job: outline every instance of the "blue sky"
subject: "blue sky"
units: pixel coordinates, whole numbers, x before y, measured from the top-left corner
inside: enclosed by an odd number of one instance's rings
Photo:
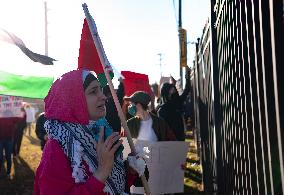
[[[78,52],[82,26],[84,15],[81,5],[84,2],[88,3],[89,9],[97,24],[98,30],[104,47],[109,60],[119,71],[128,70],[148,74],[151,82],[159,81],[160,74],[159,59],[158,53],[162,53],[162,74],[165,76],[173,75],[177,79],[179,74],[179,49],[177,25],[178,13],[178,0],[88,0],[84,1],[52,0],[47,0],[48,11],[49,55],[58,60],[54,67],[43,67],[36,63],[32,63],[15,47],[4,43],[0,43],[0,69],[16,73],[46,75],[57,75],[76,68],[77,64]],[[0,2],[0,27],[12,32],[21,38],[30,49],[40,53],[44,53],[44,0],[11,0]],[[183,0],[183,26],[188,32],[188,41],[196,41],[197,37],[201,36],[204,25],[210,14],[210,0]],[[188,64],[191,66],[194,55],[194,45],[188,45]]]

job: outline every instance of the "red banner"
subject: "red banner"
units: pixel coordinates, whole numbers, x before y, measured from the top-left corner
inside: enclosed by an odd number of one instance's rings
[[[137,73],[129,71],[122,71],[121,74],[125,77],[124,82],[124,88],[125,96],[129,96],[133,94],[134,92],[139,91],[144,91],[148,93],[151,96],[153,92],[152,91],[149,84],[149,80],[148,75],[144,74]]]

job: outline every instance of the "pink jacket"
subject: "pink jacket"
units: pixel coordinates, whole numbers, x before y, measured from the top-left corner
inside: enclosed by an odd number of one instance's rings
[[[40,164],[36,172],[34,186],[34,195],[61,195],[65,194],[76,195],[95,195],[102,195],[106,194],[103,191],[105,184],[95,178],[92,173],[88,171],[88,167],[86,163],[87,171],[89,177],[85,183],[76,184],[74,179],[72,176],[72,171],[70,163],[59,144],[56,140],[49,140],[45,146],[45,147]],[[137,176],[130,173],[129,172],[127,176],[128,180],[128,188],[132,185]]]

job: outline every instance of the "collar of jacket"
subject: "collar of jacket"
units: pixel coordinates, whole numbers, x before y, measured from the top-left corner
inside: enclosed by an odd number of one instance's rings
[[[158,139],[158,141],[164,141],[166,136],[165,137],[165,133],[163,133],[165,129],[163,129],[163,125],[161,123],[162,121],[155,115],[151,113],[149,113],[151,118],[152,118],[153,123],[152,124],[152,128],[153,128],[156,135]],[[139,130],[141,125],[141,118],[136,116],[127,121],[127,124],[130,130],[131,134],[131,135],[133,138],[137,138],[139,134]]]

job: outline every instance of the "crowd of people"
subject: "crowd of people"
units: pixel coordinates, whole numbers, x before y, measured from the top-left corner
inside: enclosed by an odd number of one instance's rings
[[[44,101],[45,105],[45,111],[39,114],[36,121],[35,132],[41,142],[42,156],[41,161],[35,175],[34,194],[118,194],[129,193],[129,187],[139,181],[139,176],[135,167],[122,159],[122,153],[118,151],[122,143],[120,138],[126,134],[121,124],[109,86],[101,87],[98,80],[93,72],[85,70],[76,70],[64,74],[61,78],[54,82]],[[132,138],[154,142],[161,141],[185,141],[185,133],[184,106],[187,102],[190,86],[190,80],[186,77],[186,85],[183,93],[179,95],[174,83],[164,83],[161,87],[159,102],[155,105],[155,95],[142,91],[135,91],[130,97],[124,94],[124,83],[121,78],[117,91],[117,95],[128,125]],[[2,166],[4,150],[7,163],[7,170],[6,175],[10,176],[12,152],[14,156],[19,155],[22,137],[25,131],[27,136],[31,136],[32,126],[36,114],[30,115],[31,109],[30,105],[26,105],[22,110],[22,118],[16,118],[0,119],[0,164]]]

